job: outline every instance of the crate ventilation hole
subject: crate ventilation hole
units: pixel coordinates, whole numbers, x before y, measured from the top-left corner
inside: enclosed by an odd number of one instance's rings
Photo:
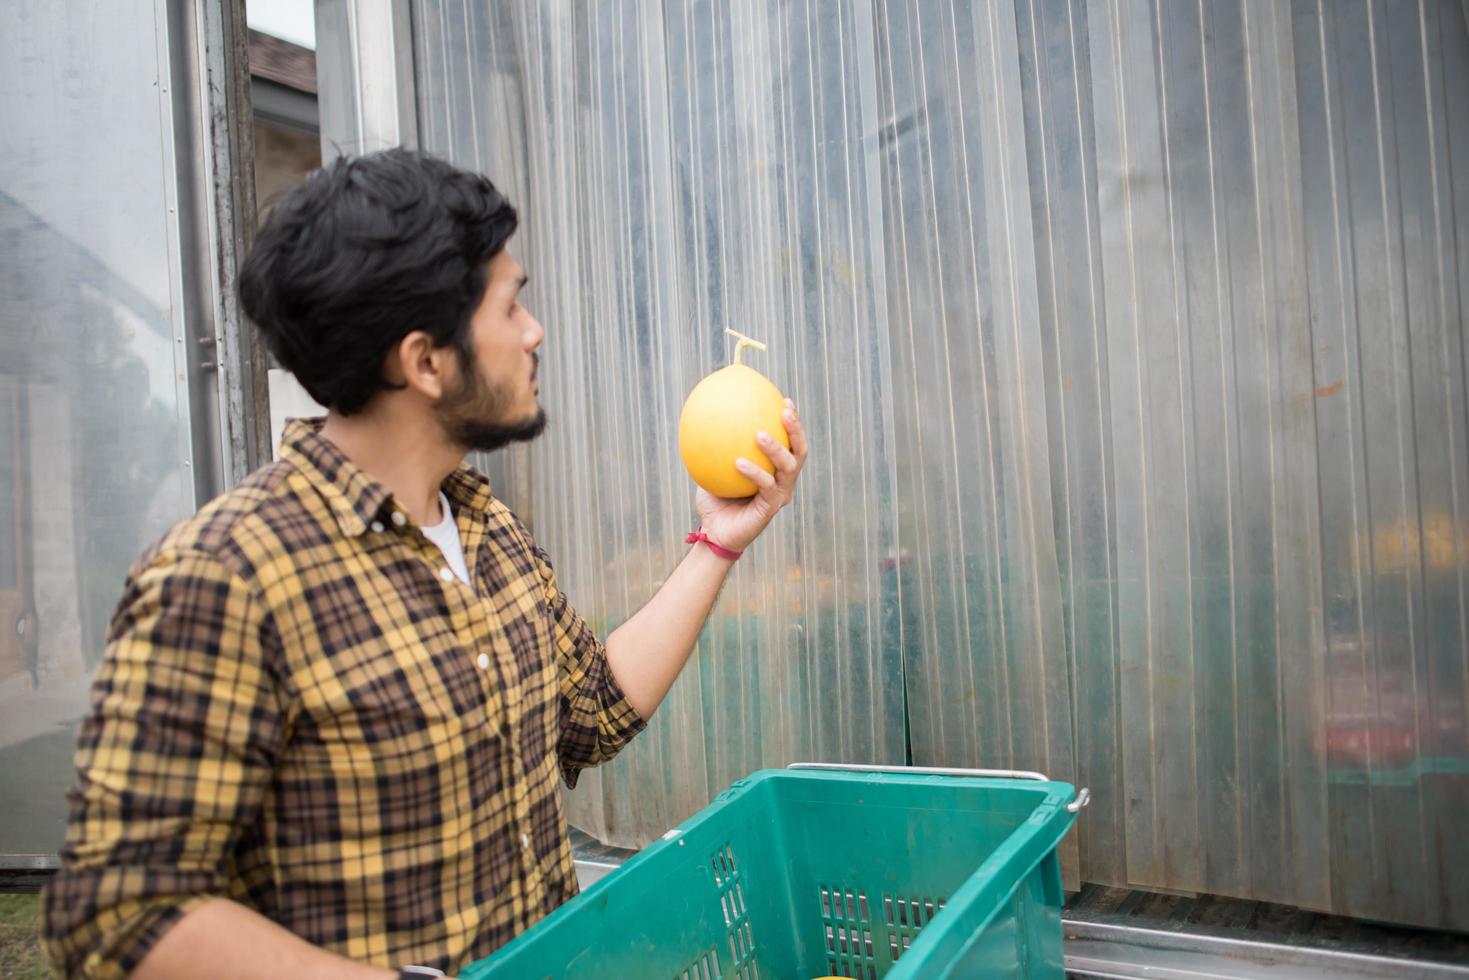
[[[828,958],[828,967],[832,975],[864,980],[877,980],[879,969],[895,963],[910,947],[918,932],[942,910],[945,900],[883,893],[883,915],[888,947],[886,961],[880,960],[873,935],[873,922],[866,894],[860,890],[841,885],[819,887]]]
[[[714,853],[709,860],[726,928],[726,940],[730,957],[730,973],[721,973],[719,948],[712,948],[675,976],[674,980],[723,980],[726,976],[732,980],[762,980],[755,958],[756,947],[749,919],[740,870],[733,849],[727,844]]]

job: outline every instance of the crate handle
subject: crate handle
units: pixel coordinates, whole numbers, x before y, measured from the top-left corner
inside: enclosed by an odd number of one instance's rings
[[[875,773],[940,775],[966,777],[1007,778],[1047,782],[1051,781],[1047,775],[1032,771],[909,766],[891,766],[856,764],[838,764],[799,762],[786,767],[792,770],[827,770],[853,772],[870,772]]]
[[[1046,775],[1035,771],[936,767],[888,766],[857,764],[834,764],[801,762],[788,765],[787,770],[821,770],[900,774],[916,774],[992,778],[1006,778],[1047,782],[1052,780]],[[1068,812],[1077,813],[1089,804],[1091,796],[1089,788],[1082,787],[1067,807]]]

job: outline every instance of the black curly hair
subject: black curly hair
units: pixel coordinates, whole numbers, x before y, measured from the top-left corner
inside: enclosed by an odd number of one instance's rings
[[[487,262],[502,250],[517,228],[517,212],[488,179],[421,152],[399,148],[335,161],[307,177],[275,203],[240,271],[239,288],[244,311],[261,331],[278,363],[292,373],[317,402],[347,416],[360,411],[379,391],[394,387],[383,375],[384,357],[407,333],[422,329],[440,347],[452,345],[466,362],[473,352],[467,326],[487,287]]]

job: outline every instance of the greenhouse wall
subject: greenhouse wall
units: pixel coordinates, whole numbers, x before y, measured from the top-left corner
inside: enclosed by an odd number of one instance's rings
[[[355,28],[351,0],[330,0],[318,15],[346,53],[396,58],[397,136],[489,174],[519,205],[533,307],[546,327],[544,391],[553,426],[535,447],[487,461],[502,495],[531,521],[575,601],[604,629],[629,616],[675,562],[693,514],[674,434],[682,396],[729,356],[728,327],[770,343],[756,364],[802,407],[815,446],[799,506],[739,567],[687,671],[646,737],[571,796],[574,822],[617,844],[645,843],[751,769],[807,760],[1035,768],[1092,787],[1095,800],[1065,858],[1069,880],[1246,897],[1417,925],[1469,929],[1469,891],[1450,876],[1469,864],[1469,631],[1465,313],[1469,268],[1469,27],[1460,1],[1160,4],[1077,0],[574,4],[418,0],[394,31]],[[337,150],[376,149],[394,132],[359,120],[325,136]]]

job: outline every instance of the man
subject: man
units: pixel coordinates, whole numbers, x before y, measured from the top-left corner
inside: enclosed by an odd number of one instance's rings
[[[505,246],[516,228],[516,213],[488,181],[422,154],[399,150],[332,163],[277,203],[241,273],[241,298],[278,359],[329,412],[324,420],[291,423],[279,459],[175,528],[131,570],[83,728],[62,869],[45,894],[45,943],[63,976],[163,978],[395,977],[406,964],[453,970],[494,951],[577,891],[557,782],[611,758],[643,727],[684,665],[733,561],[789,500],[808,449],[793,405],[784,411],[791,449],[762,437],[774,474],[741,460],[760,493],[740,502],[696,496],[704,534],[647,605],[600,644],[560,591],[549,559],[463,457],[540,434],[536,351],[544,330],[518,298],[527,274]]]

